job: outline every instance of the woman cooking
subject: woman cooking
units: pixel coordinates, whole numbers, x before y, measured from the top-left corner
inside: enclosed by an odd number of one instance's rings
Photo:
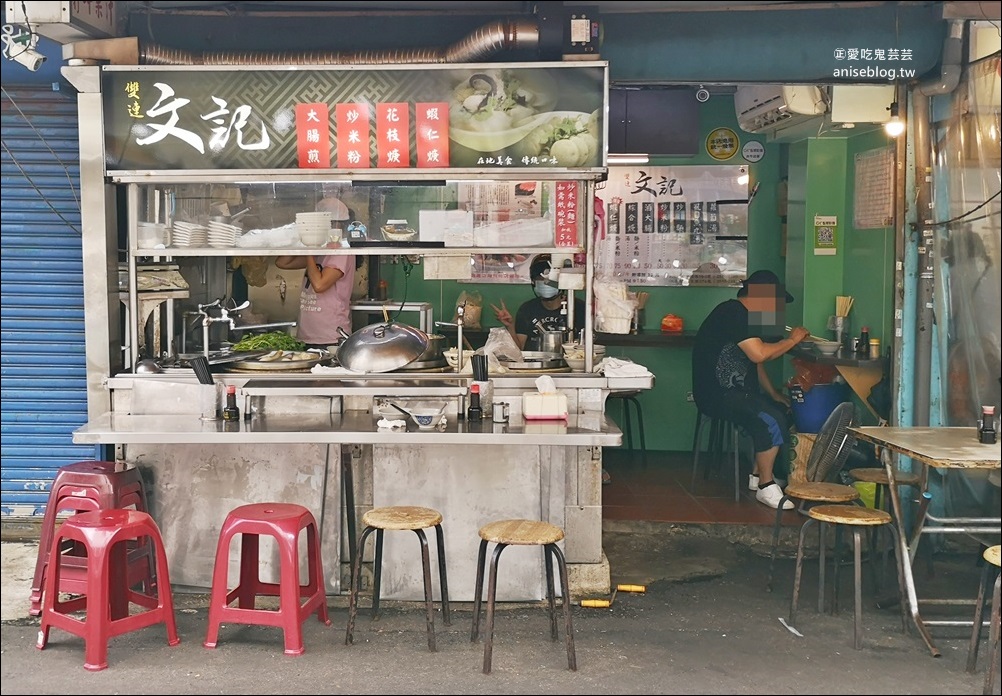
[[[281,269],[305,269],[301,291],[298,325],[296,337],[310,348],[327,349],[340,341],[339,327],[349,334],[352,332],[350,307],[356,264],[353,256],[333,255],[278,256],[274,264]],[[335,223],[351,220],[350,210],[338,199],[324,199],[321,203],[332,200],[341,207],[321,209],[331,210]]]

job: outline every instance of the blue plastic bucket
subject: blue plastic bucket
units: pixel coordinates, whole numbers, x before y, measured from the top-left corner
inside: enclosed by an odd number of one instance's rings
[[[839,404],[849,399],[849,390],[847,385],[843,383],[833,383],[825,385],[815,385],[809,390],[805,392],[798,387],[791,387],[791,407],[797,431],[803,433],[818,433],[828,417]]]

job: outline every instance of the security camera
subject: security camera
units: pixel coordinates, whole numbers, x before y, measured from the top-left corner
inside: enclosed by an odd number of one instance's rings
[[[704,103],[708,101],[710,97],[710,92],[704,87],[700,86],[695,95],[697,102]]]
[[[17,62],[24,66],[29,70],[33,72],[38,71],[42,65],[46,60],[46,56],[31,47],[26,47],[13,53],[10,57]]]

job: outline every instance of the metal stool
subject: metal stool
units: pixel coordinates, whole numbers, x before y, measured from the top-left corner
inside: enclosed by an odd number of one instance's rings
[[[56,554],[65,541],[80,544],[85,552],[86,579],[80,595],[64,601],[60,600],[61,575],[68,569],[63,563],[54,564],[47,576],[41,607],[41,620],[36,647],[44,650],[53,626],[85,639],[85,669],[97,671],[107,668],[107,641],[112,637],[160,623],[165,623],[169,645],[174,646],[180,642],[176,628],[166,555],[159,529],[147,513],[131,510],[111,509],[79,513],[66,519],[53,534],[52,553]],[[133,591],[128,584],[128,542],[143,539],[154,552],[159,581],[154,594]],[[145,607],[146,611],[130,614],[130,602]],[[82,611],[87,612],[83,618],[72,615]]]
[[[488,590],[483,673],[488,675],[491,671],[497,579],[497,565],[502,551],[509,545],[543,545],[546,574],[547,596],[551,630],[551,640],[556,641],[558,637],[553,571],[553,559],[556,559],[560,574],[568,668],[576,672],[576,664],[568,577],[564,556],[556,543],[564,538],[563,530],[556,526],[542,521],[522,519],[512,519],[492,522],[480,528],[479,533],[481,539],[478,558],[471,643],[478,640],[487,548],[489,543],[496,544],[491,560]]]
[[[64,567],[59,588],[61,592],[80,593],[87,583],[87,560],[71,543],[54,548],[52,543],[57,525],[58,513],[69,510],[75,513],[114,508],[132,508],[141,512],[148,512],[147,498],[141,474],[136,467],[124,468],[115,461],[82,461],[60,467],[51,487],[40,532],[38,551],[30,596],[29,615],[40,616],[43,591],[50,559],[54,552]],[[152,593],[156,583],[156,572],[152,548],[144,542],[133,544],[128,553],[129,588],[142,581],[146,593]]]
[[[804,542],[809,526],[815,522],[822,523],[819,532],[819,612],[823,610],[826,568],[825,558],[826,544],[824,530],[824,523],[836,525],[836,533],[841,525],[852,528],[854,557],[854,649],[862,648],[861,534],[863,527],[884,527],[892,534],[895,552],[903,633],[907,630],[906,593],[903,583],[902,559],[897,530],[887,512],[854,505],[819,505],[807,510],[808,517],[801,529],[798,547],[793,592],[789,620],[791,626],[795,627],[804,554]],[[837,612],[840,561],[837,554],[838,542],[836,538],[836,556],[834,566],[832,612]]]
[[[986,671],[982,694],[988,695],[993,692],[996,671],[998,670],[1000,658],[1000,602],[1000,586],[1002,579],[999,569],[1002,562],[1002,545],[997,544],[984,550],[983,555],[985,562],[975,605],[975,611],[966,667],[967,672],[975,672],[983,622],[982,621],[985,591],[990,581],[990,574],[994,568],[995,578],[991,603],[988,641],[991,648],[991,654]]]
[[[623,432],[626,438],[627,448],[633,451],[633,433],[631,407],[635,410],[640,447],[642,464],[646,467],[646,445],[642,407],[637,397],[639,390],[631,390],[627,391],[611,391],[607,397],[611,399],[620,399],[623,403]]]
[[[216,552],[209,606],[207,635],[203,644],[207,648],[216,648],[221,623],[248,624],[281,627],[284,634],[284,654],[301,655],[304,651],[301,624],[315,612],[320,622],[330,626],[327,607],[318,530],[313,514],[304,506],[284,503],[261,503],[239,506],[228,514],[221,529]],[[261,582],[259,575],[259,548],[261,535],[272,536],[277,543],[280,562],[278,583]],[[228,590],[229,551],[232,539],[237,534],[241,535],[240,570],[236,588]],[[300,584],[299,534],[306,530],[307,584]],[[279,597],[278,610],[255,609],[257,595]],[[238,605],[230,606],[235,599]]]
[[[692,475],[690,491],[695,488],[702,445],[701,437],[705,426],[709,425],[709,429],[707,453],[718,463],[720,457],[726,449],[726,442],[730,439],[733,456],[734,495],[735,502],[739,502],[741,489],[740,478],[740,460],[739,443],[740,431],[735,425],[722,419],[710,416],[697,409],[697,418],[692,447],[693,455]],[[708,469],[704,469],[704,478],[708,477]]]
[[[436,651],[431,571],[428,543],[424,529],[434,527],[436,534],[441,600],[444,625],[451,625],[443,531],[441,526],[442,516],[437,510],[423,507],[407,506],[389,506],[371,509],[362,516],[363,529],[356,548],[356,554],[352,561],[352,570],[349,600],[349,616],[345,641],[346,646],[353,643],[354,626],[357,614],[362,559],[366,541],[372,533],[376,533],[374,565],[373,595],[371,615],[374,620],[378,617],[379,606],[383,537],[384,530],[409,530],[415,532],[420,542],[426,610],[427,644],[432,652]]]

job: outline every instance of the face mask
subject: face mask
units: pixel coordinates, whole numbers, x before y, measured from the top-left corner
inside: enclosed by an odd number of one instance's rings
[[[560,293],[559,289],[550,285],[543,281],[536,281],[534,284],[534,290],[537,296],[543,299],[551,299],[555,297]]]

